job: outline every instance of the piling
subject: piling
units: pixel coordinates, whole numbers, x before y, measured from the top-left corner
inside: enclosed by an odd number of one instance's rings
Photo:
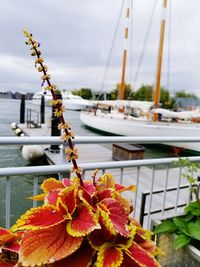
[[[56,117],[55,115],[55,111],[56,107],[54,106],[52,107],[52,111],[51,128],[51,136],[60,136],[61,134],[61,130],[58,129],[58,125],[61,121],[60,122],[60,117]],[[50,151],[54,153],[58,153],[60,150],[59,145],[51,145],[50,147]],[[60,99],[62,99],[62,95],[61,94],[57,94],[57,98]]]
[[[20,110],[20,123],[25,123],[25,97],[24,93],[21,97]]]
[[[43,94],[41,98],[40,114],[40,123],[43,124],[45,123],[45,98]]]

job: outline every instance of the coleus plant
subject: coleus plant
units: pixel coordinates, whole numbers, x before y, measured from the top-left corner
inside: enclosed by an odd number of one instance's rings
[[[58,267],[120,267],[144,266],[149,267],[160,266],[155,257],[159,252],[159,250],[151,239],[151,232],[142,228],[138,221],[131,216],[133,209],[132,203],[120,194],[128,190],[135,190],[135,186],[125,186],[115,183],[113,176],[107,173],[97,178],[98,171],[94,171],[91,180],[83,180],[80,168],[77,163],[78,153],[72,141],[74,135],[71,130],[69,124],[64,121],[63,112],[62,100],[56,98],[56,86],[51,84],[49,75],[41,57],[41,53],[37,48],[41,45],[33,39],[32,34],[25,31],[23,32],[28,39],[27,44],[31,46],[32,55],[37,57],[35,62],[39,72],[43,72],[42,80],[43,84],[47,83],[46,90],[51,90],[53,98],[52,105],[56,105],[55,115],[62,120],[58,127],[64,131],[64,139],[68,144],[68,148],[66,149],[67,159],[72,162],[74,175],[74,178],[70,179],[65,178],[61,181],[51,178],[45,180],[41,186],[42,194],[31,197],[36,201],[42,201],[43,204],[35,208],[32,208],[22,215],[10,229],[6,229],[0,228],[0,267],[9,267],[13,266],[18,267],[24,266],[31,267],[35,266]]]

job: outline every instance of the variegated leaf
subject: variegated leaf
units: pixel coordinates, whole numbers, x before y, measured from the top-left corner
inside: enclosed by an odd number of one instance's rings
[[[100,215],[100,219],[102,224],[104,224],[107,229],[113,234],[115,235],[115,234],[119,233],[120,235],[128,237],[129,236],[129,232],[127,228],[128,219],[128,215],[127,215],[125,210],[124,209],[120,204],[120,202],[114,199],[110,198],[106,199],[105,199],[98,204]]]
[[[29,210],[17,220],[16,224],[11,227],[12,231],[22,230],[29,229],[36,229],[43,228],[58,224],[64,221],[65,220],[64,216],[65,215],[53,206],[48,205],[44,205],[44,206],[33,208]]]
[[[72,184],[71,180],[68,178],[64,178],[63,177],[62,182],[65,187],[71,186]]]
[[[90,233],[90,235],[88,237],[89,242],[92,247],[96,250],[98,250],[101,245],[102,245],[106,242],[114,240],[113,239],[113,237],[108,230],[104,227],[100,228],[102,229],[96,229]]]
[[[84,236],[88,234],[94,230],[100,227],[98,223],[98,221],[95,214],[92,211],[90,207],[85,205],[82,205],[78,207],[75,213],[77,213],[73,216],[73,220],[69,221],[67,225],[67,230],[70,235],[75,236]]]
[[[138,264],[132,266],[150,267],[159,267],[160,265],[154,258],[153,256],[136,243],[134,242],[130,248],[129,247],[128,252],[125,252],[127,258],[128,256],[129,260],[126,260],[130,262],[132,259],[133,264]],[[127,265],[121,265],[125,267]],[[129,265],[131,266],[133,265]]]
[[[77,250],[80,246],[82,242],[82,237],[73,237],[69,235],[66,231],[66,226],[65,222],[60,224],[47,228],[36,230],[26,232],[23,237],[19,253],[19,262],[24,266],[36,266],[49,263],[53,263],[66,257],[70,255]]]
[[[111,243],[104,243],[100,248],[98,253],[97,256],[97,262],[96,266],[99,267],[117,267],[121,266],[121,264],[123,260],[123,253],[120,248],[118,248]]]
[[[48,204],[56,206],[57,201],[59,192],[60,192],[59,190],[56,190],[48,192],[45,198],[45,203]]]
[[[98,179],[98,184],[96,185],[100,185],[96,188],[99,190],[106,189],[115,189],[115,184],[114,177],[110,174],[105,174]]]
[[[67,187],[63,190],[60,192],[59,196],[60,200],[57,202],[59,203],[64,207],[69,214],[73,214],[74,210],[75,211],[77,203],[77,191],[75,183],[74,185]]]
[[[50,264],[49,267],[68,267],[66,266],[73,267],[87,267],[91,266],[93,254],[94,254],[94,250],[87,244],[82,245],[79,249],[69,256],[60,261],[55,262],[54,264]]]
[[[44,192],[45,193],[49,193],[47,192],[53,191],[57,189],[62,189],[64,188],[64,184],[60,181],[56,180],[58,179],[53,178],[49,178],[45,180],[44,181],[41,186],[41,188]]]

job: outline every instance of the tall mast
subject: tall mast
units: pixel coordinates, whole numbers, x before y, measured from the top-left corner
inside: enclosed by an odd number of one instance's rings
[[[156,81],[154,97],[154,106],[156,109],[159,105],[160,97],[160,88],[161,72],[162,64],[163,50],[164,40],[165,30],[165,26],[166,18],[165,20],[166,15],[167,5],[167,0],[163,0],[163,12],[161,24],[160,35],[159,51],[158,53],[157,70]]]
[[[125,79],[126,64],[127,58],[127,53],[128,39],[129,29],[128,29],[130,13],[130,7],[128,6],[126,10],[126,25],[124,35],[125,40],[124,41],[124,47],[123,56],[122,71],[120,87],[120,100],[123,100],[124,98]]]

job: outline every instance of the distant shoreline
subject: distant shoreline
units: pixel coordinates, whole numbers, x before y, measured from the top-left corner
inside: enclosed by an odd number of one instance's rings
[[[27,100],[31,100],[33,96],[33,93],[28,93],[24,94],[19,92],[13,92],[9,91],[5,92],[7,91],[4,92],[0,91],[0,99],[21,99],[22,95],[25,95],[25,99]]]

